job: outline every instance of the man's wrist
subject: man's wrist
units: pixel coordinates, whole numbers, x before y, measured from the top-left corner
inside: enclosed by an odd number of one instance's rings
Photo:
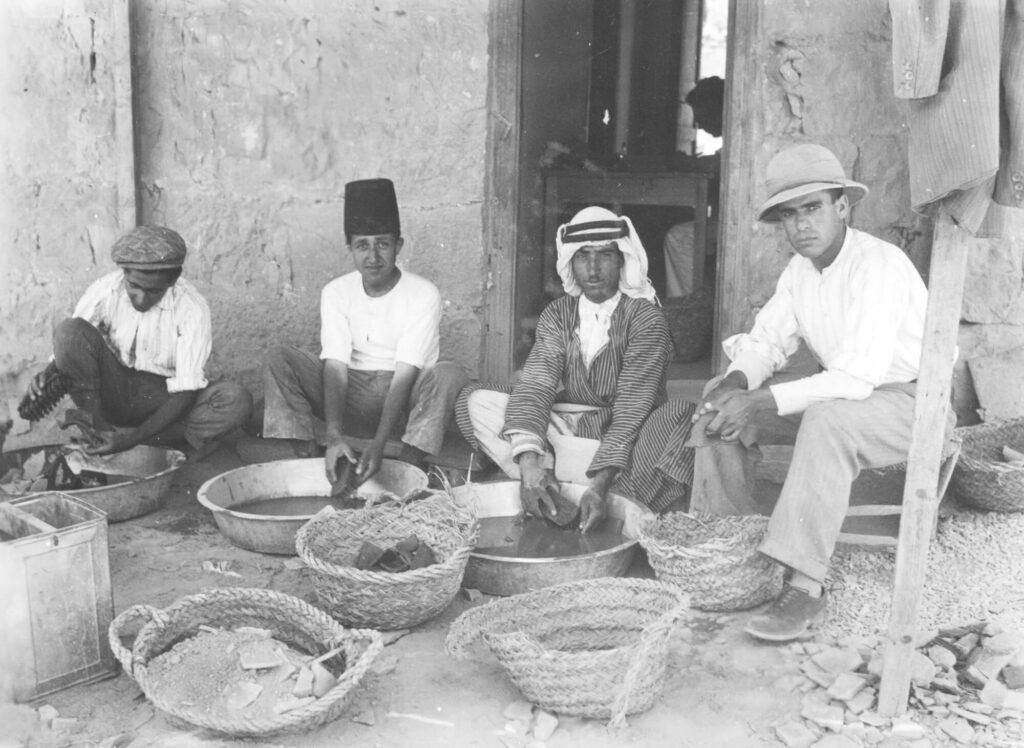
[[[731,383],[741,390],[748,390],[748,380],[746,374],[742,371],[737,369],[727,373],[722,379]]]

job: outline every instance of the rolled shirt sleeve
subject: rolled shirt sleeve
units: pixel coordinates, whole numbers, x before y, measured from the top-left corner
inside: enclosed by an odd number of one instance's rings
[[[204,371],[212,349],[212,326],[209,308],[205,303],[188,304],[177,324],[177,338],[175,342],[175,370],[173,375],[167,379],[166,386],[169,393],[201,390],[209,384]]]

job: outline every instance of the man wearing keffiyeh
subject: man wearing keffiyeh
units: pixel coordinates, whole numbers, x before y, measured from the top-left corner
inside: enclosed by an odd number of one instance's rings
[[[617,492],[631,496],[659,511],[686,498],[692,475],[692,451],[680,449],[689,435],[691,403],[667,400],[666,373],[673,346],[647,272],[647,256],[631,221],[600,207],[588,207],[576,214],[557,234],[557,267],[566,295],[548,304],[539,318],[535,343],[512,394],[485,388],[464,391],[456,408],[461,429],[472,444],[477,445],[510,477],[520,479],[523,509],[530,513],[555,510],[549,489],[557,490],[557,477],[587,485],[580,504],[583,531],[595,528],[607,513],[607,496],[614,483]]]

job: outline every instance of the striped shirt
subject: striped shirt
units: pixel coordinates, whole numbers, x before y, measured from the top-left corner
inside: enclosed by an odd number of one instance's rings
[[[180,277],[157,304],[145,312],[139,312],[132,305],[124,286],[124,271],[117,270],[100,278],[88,287],[76,306],[73,315],[90,323],[100,331],[109,347],[126,367],[167,377],[168,393],[201,390],[207,385],[204,369],[212,348],[211,316],[207,303],[191,283]]]
[[[566,295],[550,303],[539,317],[535,343],[508,403],[503,436],[514,436],[513,451],[543,450],[553,402],[575,403],[595,408],[581,414],[575,426],[575,436],[602,441],[587,473],[610,467],[624,470],[629,466],[633,448],[642,425],[656,407],[667,400],[666,387],[667,366],[672,345],[665,319],[660,309],[649,301],[623,296],[612,315],[607,345],[596,354],[589,367],[585,365],[579,339],[578,297]]]
[[[866,233],[848,227],[843,246],[833,263],[819,272],[810,260],[795,254],[780,277],[774,294],[759,312],[750,333],[731,336],[722,345],[731,362],[728,371],[741,371],[747,378],[748,389],[754,390],[784,365],[803,340],[824,370],[817,374],[770,387],[781,415],[800,413],[816,402],[837,399],[865,400],[881,383],[911,382],[917,378],[922,346],[928,292],[915,267],[898,247]]]

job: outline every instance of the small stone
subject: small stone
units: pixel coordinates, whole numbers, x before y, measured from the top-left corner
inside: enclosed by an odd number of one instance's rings
[[[546,741],[551,737],[557,728],[559,723],[558,718],[554,715],[542,710],[538,709],[534,717],[532,728],[532,733],[535,738],[541,741]]]
[[[930,685],[933,690],[949,695],[958,695],[962,692],[959,684],[955,677],[945,676],[937,676]]]
[[[55,732],[61,732],[71,730],[77,723],[77,718],[55,717],[50,723],[50,729]]]
[[[974,738],[974,730],[966,721],[960,718],[951,716],[939,723],[938,728],[945,733],[958,742],[966,744],[970,743]]]
[[[926,734],[926,729],[912,719],[906,716],[899,716],[892,719],[891,734],[902,739],[916,739],[922,737]]]
[[[820,643],[812,641],[808,641],[803,643],[803,648],[806,654],[810,655],[814,655],[820,652],[824,649]]]
[[[961,659],[966,659],[968,656],[978,644],[980,640],[980,636],[976,633],[971,632],[961,637],[954,642],[955,646],[961,654]]]
[[[1008,688],[1013,689],[1019,689],[1024,688],[1024,666],[1008,665],[1002,669],[1002,676],[1004,681]]]
[[[942,718],[948,716],[950,713],[950,708],[945,705],[937,705],[929,708],[929,713],[933,716],[937,718]]]
[[[853,671],[859,668],[863,662],[859,653],[855,648],[847,647],[832,647],[812,656],[812,661],[825,671],[838,675],[840,673]]]
[[[872,689],[866,688],[861,690],[852,698],[846,701],[847,708],[854,714],[859,715],[873,706],[876,696],[876,692]]]
[[[844,672],[839,674],[831,685],[827,690],[828,695],[834,699],[842,701],[848,701],[864,688],[866,684],[866,679],[851,672]]]
[[[242,644],[238,649],[239,665],[243,670],[257,670],[277,668],[284,661],[271,640],[266,639]]]
[[[483,594],[480,590],[472,588],[464,588],[461,589],[462,596],[466,599],[472,602],[476,602],[483,598]]]
[[[967,710],[955,705],[951,705],[949,708],[950,713],[954,714],[963,718],[969,722],[982,725],[990,724],[993,721],[988,717],[982,714]]]
[[[258,684],[246,681],[230,684],[224,692],[225,703],[228,708],[232,710],[239,710],[243,709],[249,705],[259,696],[264,688]]]
[[[239,626],[234,629],[235,633],[246,636],[250,636],[257,639],[271,639],[272,633],[269,629],[247,626]],[[218,629],[212,629],[215,633]],[[201,630],[204,625],[200,625]],[[211,627],[205,627],[208,629]]]
[[[876,727],[869,727],[865,730],[864,741],[870,745],[878,745],[883,739],[883,733]]]
[[[843,708],[838,706],[822,705],[810,703],[804,705],[801,711],[801,717],[822,727],[836,732],[841,729],[844,723],[844,712]]]
[[[933,692],[933,697],[938,705],[955,703],[959,701],[959,696],[951,693],[944,693],[940,691]]]
[[[868,661],[867,668],[867,672],[872,675],[881,677],[884,661],[883,655],[879,652],[875,652]]]
[[[364,705],[358,712],[351,717],[351,721],[360,724],[367,726],[374,726],[376,723],[374,711],[369,705]]]
[[[917,651],[911,652],[911,680],[914,684],[925,687],[929,686],[936,674],[936,668],[934,663],[925,655]]]
[[[825,670],[810,659],[801,664],[801,669],[808,678],[822,688],[829,688],[836,679],[836,674]]]
[[[390,654],[386,654],[376,658],[370,667],[371,671],[379,675],[385,675],[394,672],[398,665],[399,659],[396,655]]]
[[[533,714],[533,704],[522,700],[509,703],[503,711],[503,717],[509,720],[522,722],[528,724],[531,722]]]
[[[776,725],[774,729],[777,737],[781,741],[789,748],[806,748],[814,743],[816,739],[817,735],[800,722],[790,720],[780,725]]]
[[[297,698],[303,698],[310,697],[312,693],[314,677],[310,666],[303,666],[299,671],[296,679],[296,683],[292,691],[293,696]]]
[[[322,697],[337,685],[338,678],[318,662],[313,662],[311,668],[313,675],[312,695],[318,698]]]
[[[43,704],[36,710],[39,718],[40,723],[48,727],[53,720],[59,716],[58,710],[50,704]]]
[[[985,677],[982,673],[972,666],[968,666],[961,671],[961,676],[971,685],[978,688],[984,688],[988,682],[989,679]]]
[[[971,701],[969,702],[963,702],[960,706],[965,709],[990,716],[994,710],[993,707],[980,702]]]
[[[807,653],[802,642],[793,642],[783,647],[788,651],[799,656]]]
[[[957,661],[957,655],[945,647],[938,645],[933,645],[927,649],[927,655],[936,666],[950,668],[954,667]]]
[[[1002,624],[995,621],[991,621],[986,623],[982,633],[983,636],[988,637],[995,637],[1006,632],[1006,631]]]
[[[914,649],[919,649],[927,646],[939,636],[939,632],[937,628],[919,632],[915,636],[913,643]]]
[[[873,727],[887,727],[890,723],[890,719],[885,717],[880,716],[877,712],[871,711],[865,711],[860,716],[861,721]]]
[[[1008,691],[1005,686],[997,681],[993,680],[987,682],[979,693],[979,698],[981,702],[989,706],[996,708],[1002,707],[1007,699]]]
[[[291,570],[300,570],[306,567],[306,565],[301,558],[296,557],[292,557],[285,560],[283,563],[284,568]]]

